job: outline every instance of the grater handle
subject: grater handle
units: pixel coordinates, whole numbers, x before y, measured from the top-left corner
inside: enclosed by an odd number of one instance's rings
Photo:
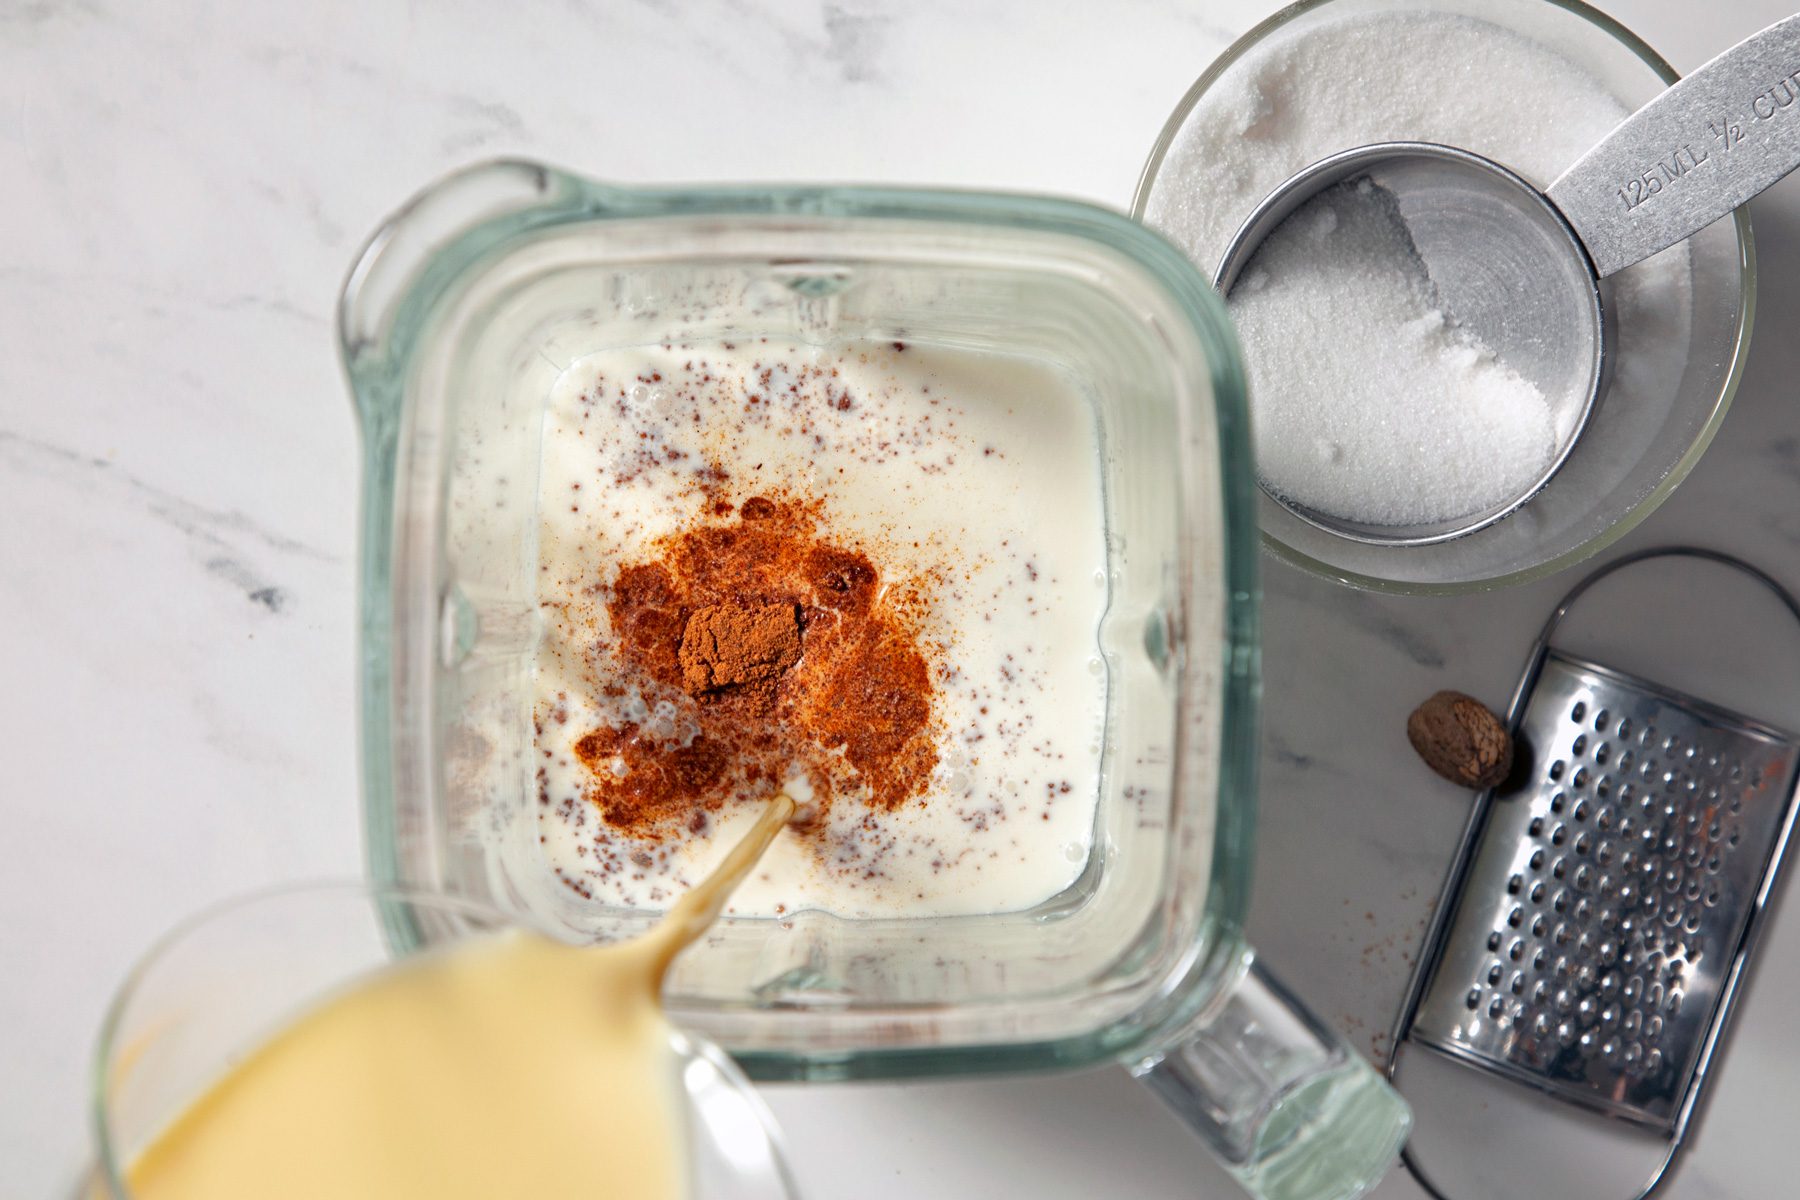
[[[1229,985],[1182,1034],[1185,1039],[1134,1065],[1132,1071],[1199,1135],[1251,1195],[1261,1200],[1356,1200],[1386,1175],[1411,1127],[1407,1105],[1345,1041],[1309,1011],[1244,946],[1239,953]]]

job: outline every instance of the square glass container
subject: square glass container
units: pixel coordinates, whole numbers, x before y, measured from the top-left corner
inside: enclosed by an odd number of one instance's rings
[[[365,428],[361,618],[363,771],[368,853],[375,882],[453,892],[521,911],[572,934],[610,940],[644,928],[655,914],[601,907],[556,882],[537,847],[533,750],[538,464],[547,392],[572,361],[600,350],[653,343],[770,336],[822,347],[871,338],[1019,356],[1055,367],[1092,403],[1102,461],[1108,592],[1096,650],[1106,665],[1107,717],[1093,853],[1075,885],[1030,911],[948,918],[855,920],[815,911],[723,920],[672,976],[666,997],[674,1017],[720,1043],[756,1078],[867,1078],[1134,1061],[1178,1108],[1199,1110],[1199,1092],[1233,1092],[1193,1122],[1247,1180],[1279,1159],[1314,1180],[1323,1154],[1354,1181],[1380,1176],[1405,1113],[1352,1053],[1262,977],[1242,940],[1253,796],[1256,654],[1254,479],[1235,342],[1212,289],[1173,247],[1119,214],[1052,198],[845,187],[650,189],[604,186],[530,163],[502,162],[461,172],[419,195],[376,234],[351,274],[340,309],[342,352]],[[442,932],[400,913],[393,924],[402,947]],[[1222,1032],[1227,1046],[1183,1067],[1170,1061]],[[1267,1194],[1348,1195],[1354,1191],[1269,1190]]]

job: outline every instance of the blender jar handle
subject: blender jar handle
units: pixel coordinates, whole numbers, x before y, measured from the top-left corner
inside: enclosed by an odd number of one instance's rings
[[[1386,1175],[1410,1129],[1411,1115],[1404,1101],[1349,1044],[1305,1008],[1260,962],[1248,946],[1241,948],[1227,987],[1176,1036],[1180,1039],[1132,1066],[1132,1071],[1201,1136],[1229,1171],[1258,1200],[1355,1200]]]

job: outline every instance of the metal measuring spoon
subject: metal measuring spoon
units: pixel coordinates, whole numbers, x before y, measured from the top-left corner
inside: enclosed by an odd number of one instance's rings
[[[1548,468],[1521,495],[1484,511],[1432,524],[1381,526],[1335,517],[1275,496],[1287,509],[1316,526],[1358,541],[1396,545],[1435,543],[1473,532],[1514,512],[1540,490],[1567,458],[1605,384],[1611,329],[1599,281],[1691,236],[1800,166],[1800,14],[1773,25],[1706,63],[1630,116],[1543,191],[1500,164],[1462,148],[1418,142],[1381,143],[1347,150],[1315,163],[1279,185],[1239,228],[1224,255],[1213,283],[1226,296],[1265,238],[1301,206],[1335,184],[1364,177],[1391,194],[1444,309],[1519,374],[1539,387],[1551,407],[1558,446]]]

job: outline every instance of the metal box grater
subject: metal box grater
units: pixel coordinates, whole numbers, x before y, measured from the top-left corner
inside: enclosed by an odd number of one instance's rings
[[[1400,1048],[1409,1043],[1641,1128],[1667,1142],[1660,1166],[1636,1196],[1647,1197],[1661,1185],[1682,1148],[1800,809],[1800,737],[1716,704],[1553,646],[1558,627],[1582,595],[1597,581],[1647,559],[1687,558],[1727,567],[1775,595],[1788,617],[1800,622],[1800,603],[1767,573],[1716,551],[1674,546],[1621,557],[1576,584],[1551,614],[1534,645],[1508,713],[1521,763],[1510,781],[1477,799],[1395,1027],[1387,1074],[1395,1082]],[[1445,1198],[1409,1147],[1401,1156],[1428,1195]]]
[[[1440,959],[1413,1025],[1412,1039],[1617,1116],[1665,1129],[1671,1124],[1698,1059],[1785,816],[1799,760],[1794,738],[1700,701],[1593,663],[1549,652],[1518,730],[1538,759],[1524,788],[1493,803]]]

